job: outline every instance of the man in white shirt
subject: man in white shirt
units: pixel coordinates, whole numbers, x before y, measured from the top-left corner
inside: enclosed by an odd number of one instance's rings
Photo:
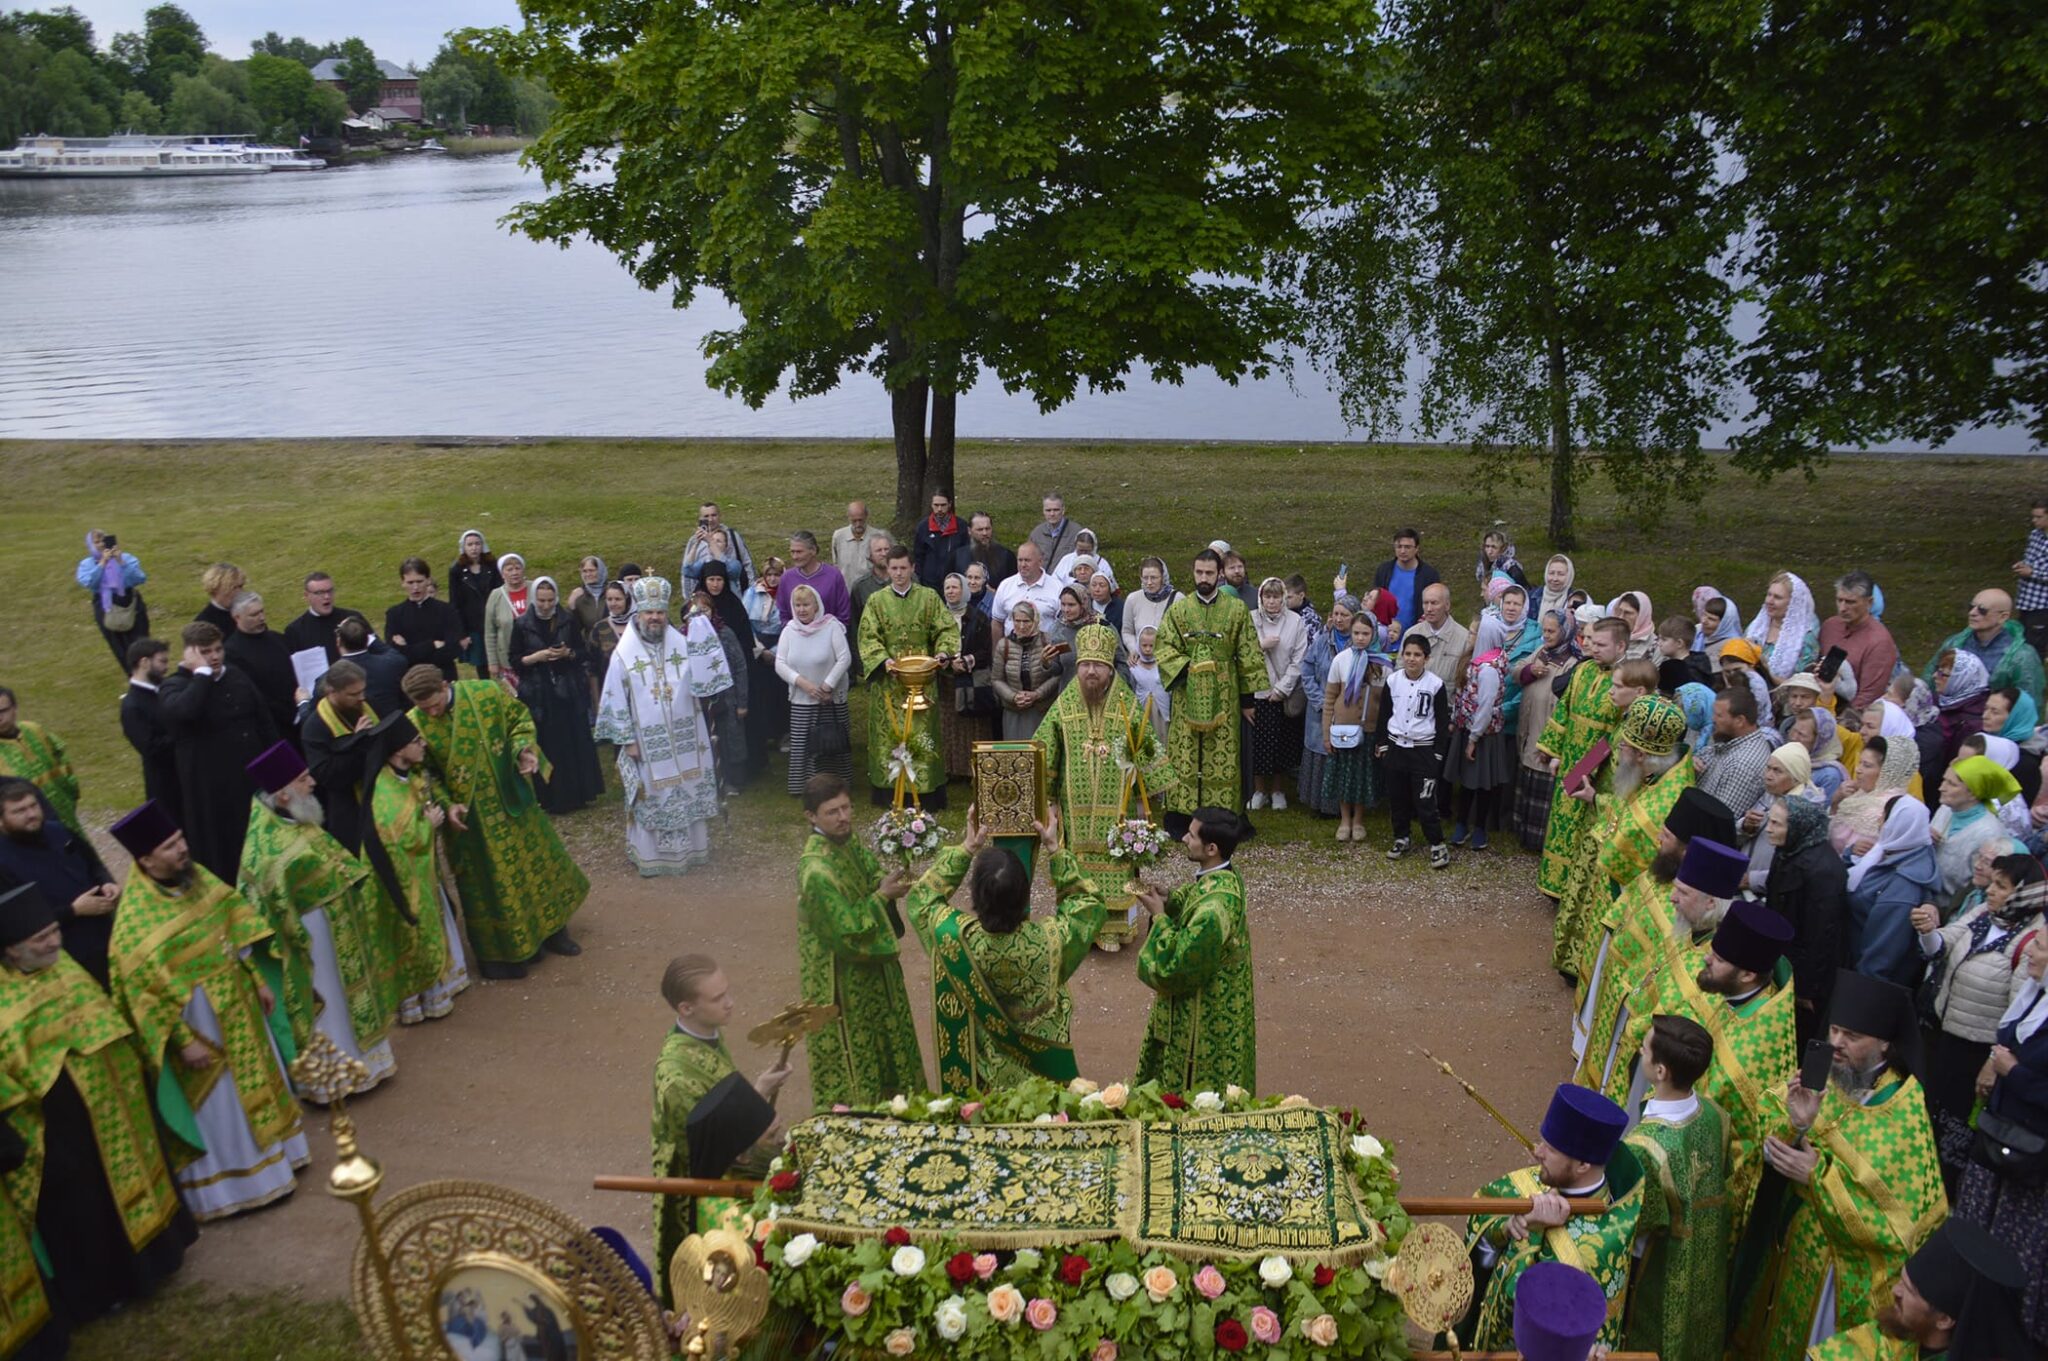
[[[1017,550],[1018,572],[997,587],[992,613],[993,619],[1000,622],[1006,635],[1011,631],[1011,616],[1017,602],[1029,600],[1038,610],[1042,627],[1058,617],[1060,609],[1060,587],[1044,569],[1045,563],[1042,551],[1035,540],[1029,540]]]
[[[869,558],[869,513],[865,502],[856,500],[849,503],[846,509],[848,523],[834,531],[831,540],[831,560],[850,585],[860,579],[866,572]]]

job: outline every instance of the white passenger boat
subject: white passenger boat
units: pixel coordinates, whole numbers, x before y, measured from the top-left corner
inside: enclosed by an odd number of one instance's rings
[[[324,164],[286,148],[251,145],[245,138],[192,136],[148,136],[132,134],[107,138],[29,137],[10,150],[0,151],[0,178],[175,178],[264,174],[274,169],[299,170],[319,168]]]

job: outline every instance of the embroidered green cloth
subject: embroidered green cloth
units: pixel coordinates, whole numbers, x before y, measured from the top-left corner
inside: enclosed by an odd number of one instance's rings
[[[1222,590],[1207,604],[1194,595],[1183,595],[1169,605],[1158,628],[1155,652],[1160,683],[1171,695],[1167,742],[1168,754],[1176,779],[1165,800],[1170,812],[1192,813],[1202,806],[1241,807],[1242,794],[1239,763],[1239,708],[1265,686],[1265,661],[1246,605]]]
[[[1557,759],[1559,780],[1617,726],[1620,717],[1611,700],[1612,671],[1588,660],[1576,668],[1537,742],[1539,752]],[[1537,880],[1539,889],[1551,897],[1562,897],[1567,888],[1572,857],[1593,819],[1592,806],[1570,796],[1560,787],[1555,788]],[[1611,772],[1611,761],[1600,768],[1603,779]]]
[[[1256,1032],[1253,965],[1243,881],[1234,869],[1222,866],[1172,890],[1164,913],[1152,923],[1138,959],[1138,980],[1155,992],[1134,1082],[1158,1080],[1169,1090],[1191,1093],[1206,1089],[1221,1091],[1232,1083],[1256,1091]]]
[[[825,1109],[836,1103],[870,1103],[926,1087],[924,1064],[903,979],[897,942],[878,888],[884,876],[877,855],[857,836],[837,844],[815,830],[805,843],[800,860],[797,926],[799,973],[805,1002],[840,1007],[837,1022],[808,1040],[814,1108]]]
[[[1078,681],[1066,686],[1032,738],[1044,754],[1047,783],[1059,803],[1063,840],[1101,891],[1108,916],[1099,939],[1121,945],[1136,934],[1126,916],[1135,898],[1122,887],[1133,878],[1132,868],[1108,855],[1108,839],[1123,817],[1145,817],[1145,808],[1136,793],[1125,794],[1133,774],[1141,778],[1154,811],[1164,810],[1163,797],[1174,781],[1164,748],[1128,683],[1113,675],[1101,706],[1091,711]]]
[[[62,741],[37,722],[21,719],[14,737],[0,739],[0,775],[26,779],[37,786],[65,826],[83,840],[86,835],[78,818],[79,782]]]

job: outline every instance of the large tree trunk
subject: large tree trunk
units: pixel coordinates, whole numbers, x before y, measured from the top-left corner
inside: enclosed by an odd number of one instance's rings
[[[955,439],[957,394],[934,391],[931,396],[930,429],[923,488],[924,494],[923,507],[928,507],[931,496],[941,492],[954,499],[958,510],[955,482]]]
[[[924,488],[927,474],[926,414],[930,386],[921,379],[891,393],[892,429],[897,462],[897,488],[892,524],[901,541],[908,542],[907,536],[919,517],[925,502]],[[951,452],[949,443],[947,455],[950,467]]]
[[[1562,336],[1553,332],[1548,341],[1548,380],[1550,403],[1551,500],[1549,522],[1550,536],[1554,549],[1563,552],[1576,548],[1574,525],[1574,473],[1565,351]]]

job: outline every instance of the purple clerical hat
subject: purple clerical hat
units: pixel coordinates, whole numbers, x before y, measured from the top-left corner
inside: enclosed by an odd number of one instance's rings
[[[1772,908],[1745,898],[1733,903],[1711,939],[1714,954],[1739,969],[1765,975],[1772,972],[1793,938],[1793,928],[1788,920]]]
[[[1558,1085],[1541,1127],[1542,1139],[1554,1149],[1568,1157],[1590,1164],[1605,1166],[1627,1127],[1628,1119],[1621,1107],[1600,1092],[1570,1083]]]
[[[309,769],[300,754],[285,741],[280,740],[246,764],[245,771],[258,788],[269,794],[277,794]]]
[[[1587,1272],[1560,1262],[1538,1262],[1527,1268],[1515,1282],[1513,1329],[1515,1347],[1527,1361],[1586,1361],[1608,1315],[1608,1301],[1602,1287]]]
[[[1688,843],[1676,880],[1715,899],[1731,899],[1739,892],[1742,880],[1749,867],[1749,858],[1738,850],[1703,836],[1695,836]]]
[[[150,799],[125,815],[110,827],[111,834],[135,859],[150,854],[180,831],[178,825],[158,801]]]

